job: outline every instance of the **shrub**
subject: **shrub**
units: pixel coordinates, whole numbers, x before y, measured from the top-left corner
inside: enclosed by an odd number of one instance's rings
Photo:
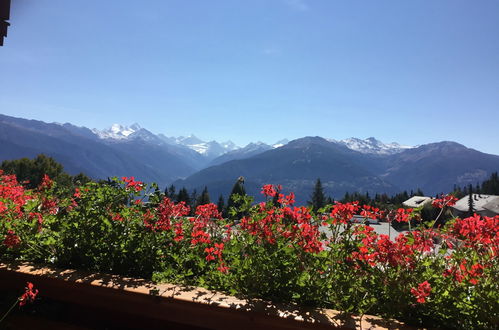
[[[235,222],[222,218],[215,204],[198,205],[192,217],[187,217],[191,210],[183,203],[175,203],[160,193],[155,184],[149,187],[133,178],[114,179],[107,183],[90,182],[71,191],[45,176],[38,188],[25,190],[13,176],[0,173],[0,252],[3,260],[27,260],[60,266],[144,277],[155,280],[201,286],[247,297],[336,309],[346,312],[363,314],[368,313],[397,318],[414,324],[459,328],[494,328],[498,322],[499,300],[497,252],[499,248],[499,217],[481,217],[477,215],[463,219],[453,219],[443,228],[433,229],[433,221],[391,240],[388,236],[376,234],[372,227],[350,222],[353,215],[360,214],[366,218],[386,218],[390,221],[409,222],[418,215],[416,211],[400,209],[386,215],[380,210],[367,206],[361,208],[357,202],[331,204],[314,213],[309,208],[294,206],[294,194],[284,196],[274,187],[267,185],[261,189],[268,201],[254,205],[250,196],[235,197],[239,208],[232,210],[232,214],[244,214],[243,218]],[[450,199],[438,207],[448,207]]]

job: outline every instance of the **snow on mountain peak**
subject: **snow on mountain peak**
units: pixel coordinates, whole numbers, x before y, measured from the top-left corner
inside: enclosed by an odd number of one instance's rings
[[[91,130],[101,139],[120,140],[139,139],[150,142],[159,143],[164,143],[183,146],[193,150],[200,154],[210,157],[216,157],[231,151],[242,149],[257,149],[269,146],[261,141],[251,143],[244,148],[239,147],[230,140],[223,142],[212,141],[206,142],[197,137],[193,133],[187,136],[173,137],[167,137],[162,134],[156,135],[144,129],[139,124],[135,123],[129,126],[125,126],[120,124],[113,124],[110,128],[102,130],[95,129]],[[389,143],[385,143],[373,137],[362,139],[352,137],[344,140],[327,139],[327,141],[340,144],[350,149],[361,153],[387,155],[398,153],[406,149],[414,148],[415,147],[401,145],[395,142]],[[268,147],[277,148],[285,145],[290,141],[287,139],[283,139],[271,145]]]
[[[380,154],[385,155],[398,153],[404,151],[402,150],[413,148],[412,146],[404,146],[394,142],[386,144],[380,141],[373,137],[370,137],[364,140],[357,138],[352,137],[347,139],[341,140],[339,141],[331,140],[331,142],[336,142],[341,144],[352,150],[354,150],[362,153],[375,154]]]
[[[290,141],[287,139],[283,139],[278,141],[272,145],[272,148],[278,148],[283,146],[287,144]]]
[[[113,124],[110,128],[102,130],[92,129],[92,131],[102,139],[126,139],[128,136],[141,129],[142,128],[136,123],[128,127],[120,124]]]

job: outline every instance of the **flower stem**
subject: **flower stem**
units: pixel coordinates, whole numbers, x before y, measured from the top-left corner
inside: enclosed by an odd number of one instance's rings
[[[4,320],[16,305],[18,304],[19,300],[18,298],[15,302],[3,316],[0,320],[0,323]]]
[[[440,211],[438,215],[433,223],[434,224],[430,227],[433,228],[435,227],[435,225],[442,214],[444,210],[445,206],[445,204]]]

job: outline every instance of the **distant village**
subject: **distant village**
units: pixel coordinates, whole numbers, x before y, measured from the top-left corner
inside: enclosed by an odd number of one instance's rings
[[[457,217],[461,217],[474,214],[475,213],[484,216],[491,217],[499,215],[499,195],[490,195],[475,193],[464,196],[453,205],[450,208],[453,216]],[[432,202],[434,198],[425,196],[414,196],[401,203],[405,206],[411,208],[415,208],[423,206]]]

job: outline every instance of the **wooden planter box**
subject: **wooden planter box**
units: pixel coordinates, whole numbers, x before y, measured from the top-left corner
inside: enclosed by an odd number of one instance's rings
[[[80,271],[59,269],[25,263],[19,264],[0,264],[0,289],[24,288],[27,281],[32,282],[40,291],[39,296],[91,309],[93,314],[101,314],[116,326],[125,325],[129,328],[157,328],[150,325],[164,326],[168,324],[171,328],[200,329],[324,329],[410,329],[402,323],[373,316],[365,315],[361,318],[357,316],[346,316],[336,311],[325,309],[292,308],[261,301],[246,300],[196,287],[186,287],[166,284],[158,285],[142,279],[126,278],[114,275],[89,273]]]

